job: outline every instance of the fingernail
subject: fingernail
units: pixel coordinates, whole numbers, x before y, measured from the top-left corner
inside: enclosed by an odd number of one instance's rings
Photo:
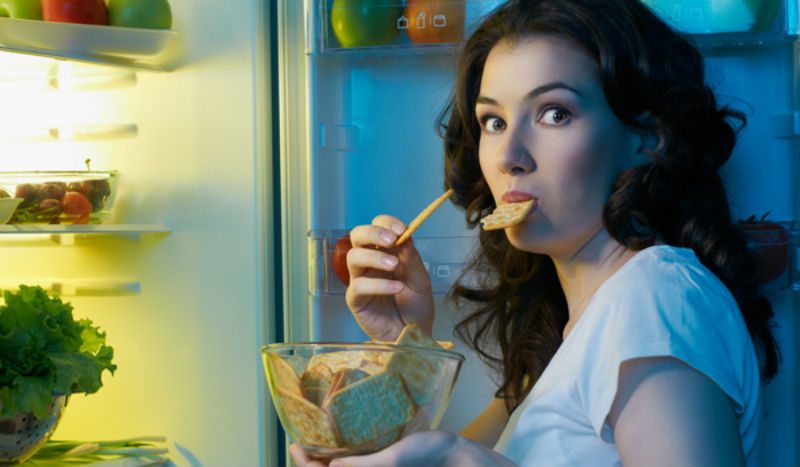
[[[391,229],[398,235],[402,234],[404,232],[405,228],[401,223],[396,222],[392,224]]]
[[[383,264],[389,267],[394,267],[398,263],[398,259],[396,257],[392,256],[382,256],[381,260]]]
[[[384,231],[385,232],[381,232],[380,237],[384,242],[388,244],[392,244],[395,240],[396,236]]]
[[[392,292],[396,292],[400,291],[403,287],[402,283],[396,281],[388,282],[387,289]]]

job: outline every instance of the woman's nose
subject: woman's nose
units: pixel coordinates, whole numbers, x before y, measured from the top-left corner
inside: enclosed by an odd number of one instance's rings
[[[505,133],[505,139],[498,149],[496,160],[498,168],[501,172],[513,175],[520,175],[531,172],[535,166],[534,160],[525,143],[524,135],[518,130],[512,130]]]

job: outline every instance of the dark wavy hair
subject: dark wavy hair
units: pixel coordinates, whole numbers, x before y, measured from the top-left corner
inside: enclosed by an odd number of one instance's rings
[[[746,119],[742,113],[717,103],[714,93],[705,83],[703,58],[695,46],[670,28],[638,0],[510,0],[485,18],[463,46],[458,64],[454,94],[438,121],[445,144],[445,187],[454,189],[454,203],[463,209],[471,229],[496,206],[480,169],[478,155],[480,128],[474,110],[488,53],[501,41],[517,42],[535,35],[552,35],[573,40],[597,62],[602,89],[613,113],[626,125],[661,136],[659,147],[647,153],[650,162],[617,175],[603,213],[604,226],[613,238],[626,247],[638,251],[659,241],[671,245],[691,248],[703,264],[724,283],[736,299],[760,357],[762,380],[769,381],[777,372],[780,356],[772,330],[772,307],[758,288],[759,263],[747,247],[742,233],[733,225],[724,185],[717,171],[729,158]],[[509,413],[524,399],[562,342],[562,333],[568,319],[567,303],[550,257],[514,249],[503,231],[480,231],[477,251],[449,296],[459,305],[469,305],[467,314],[456,328],[457,334],[502,376],[496,396],[505,399]],[[481,277],[477,284],[467,285],[466,275]]]

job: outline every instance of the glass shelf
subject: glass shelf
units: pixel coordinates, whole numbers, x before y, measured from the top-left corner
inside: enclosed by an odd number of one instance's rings
[[[40,286],[50,294],[61,296],[124,296],[137,295],[141,293],[141,285],[140,281],[120,279],[119,280],[107,279],[98,280],[94,279],[44,279],[46,280],[24,281],[27,286]],[[5,291],[16,292],[21,284],[15,283],[8,283],[0,282],[0,294]]]
[[[423,260],[425,267],[429,273],[434,294],[439,295],[446,294],[455,281],[459,278],[477,240],[475,236],[452,236],[450,237],[414,237],[413,241]],[[334,271],[334,250],[337,240],[348,236],[348,230],[314,230],[308,233],[309,244],[310,286],[310,294],[315,295],[344,295],[346,288],[345,284],[336,275]]]
[[[170,71],[175,67],[177,33],[172,30],[139,29],[108,26],[40,21],[6,18],[0,18],[0,51],[26,54],[60,59],[64,59],[158,71]]]
[[[0,226],[0,243],[4,238],[9,239],[20,236],[37,235],[48,235],[53,242],[64,245],[75,244],[75,237],[98,236],[113,236],[137,240],[144,234],[164,234],[172,232],[166,225],[154,224],[106,224],[84,225],[32,224],[6,224]]]

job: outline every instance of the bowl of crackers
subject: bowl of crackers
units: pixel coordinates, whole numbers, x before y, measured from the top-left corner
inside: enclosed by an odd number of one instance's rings
[[[290,343],[265,345],[261,350],[271,398],[284,430],[309,455],[319,459],[365,454],[379,451],[414,432],[435,429],[444,414],[465,356],[447,349],[453,344],[436,341],[424,334],[417,325],[408,325],[394,342],[342,343]]]

